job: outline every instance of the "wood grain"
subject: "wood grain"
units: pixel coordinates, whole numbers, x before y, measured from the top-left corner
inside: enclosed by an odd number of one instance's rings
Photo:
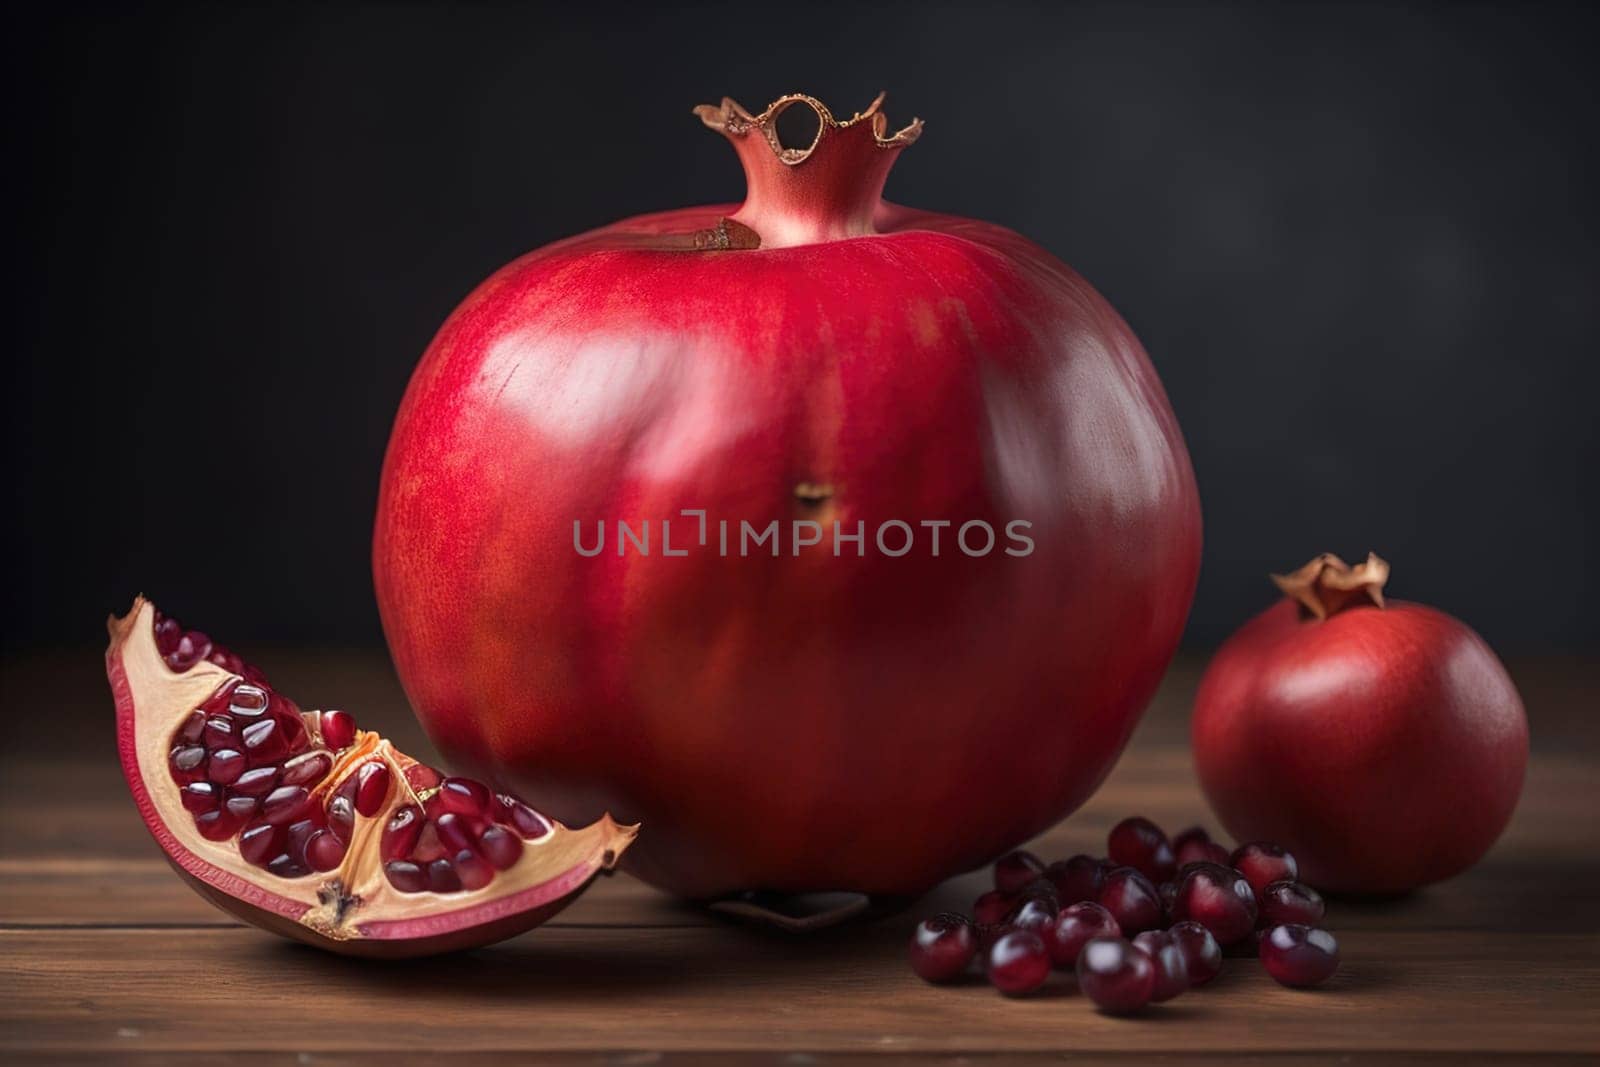
[[[1095,1014],[1064,980],[1035,999],[1004,1001],[980,982],[934,990],[909,975],[903,943],[915,915],[967,903],[986,883],[983,871],[951,880],[906,914],[802,939],[729,925],[622,875],[605,880],[548,926],[504,945],[442,960],[384,965],[339,959],[275,940],[208,908],[171,874],[128,803],[111,744],[109,701],[88,655],[8,660],[0,674],[6,709],[0,730],[0,1051],[8,1062],[421,1062],[445,1053],[520,1062],[528,1051],[621,1062],[830,1059],[1111,1056],[1118,1062],[1322,1062],[1328,1055],[1372,1053],[1409,1062],[1559,1061],[1600,1056],[1600,911],[1600,821],[1594,817],[1600,750],[1595,718],[1600,669],[1570,660],[1517,663],[1514,670],[1530,707],[1535,753],[1524,798],[1509,832],[1482,865],[1456,880],[1395,901],[1332,903],[1329,924],[1340,936],[1346,964],[1326,989],[1297,993],[1274,985],[1253,961],[1232,961],[1219,983],[1130,1021]],[[1139,810],[1173,828],[1207,820],[1185,749],[1186,716],[1197,667],[1183,662],[1172,674],[1116,771],[1088,806],[1034,844],[1048,856],[1103,849],[1104,833],[1117,818]],[[300,696],[324,693],[426,753],[381,658],[368,655],[266,656],[282,686]],[[40,706],[51,707],[48,738],[26,729]]]

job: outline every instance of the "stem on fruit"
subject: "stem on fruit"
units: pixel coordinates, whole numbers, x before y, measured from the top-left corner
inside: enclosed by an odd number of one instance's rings
[[[894,134],[887,134],[887,120],[881,109],[885,94],[880,93],[867,109],[841,122],[818,99],[798,93],[781,97],[756,116],[726,97],[719,105],[700,105],[694,111],[706,126],[724,134],[737,151],[747,177],[747,200],[728,222],[754,232],[760,248],[778,248],[874,234],[873,219],[882,204],[882,188],[899,150],[917,139],[923,126],[918,118]],[[810,145],[801,148],[783,146],[777,131],[777,117],[798,103],[816,112],[819,127]]]
[[[1352,568],[1335,554],[1323,553],[1289,575],[1271,574],[1272,581],[1285,595],[1300,604],[1304,612],[1321,621],[1357,604],[1384,608],[1383,589],[1391,572],[1388,563],[1370,551],[1366,561]]]

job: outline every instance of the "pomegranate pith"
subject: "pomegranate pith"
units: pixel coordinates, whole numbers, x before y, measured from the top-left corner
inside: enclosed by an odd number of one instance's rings
[[[417,955],[486,943],[533,926],[563,906],[597,873],[612,866],[635,833],[606,819],[572,831],[471,779],[445,778],[355,725],[348,713],[306,713],[269,686],[262,674],[203,635],[193,636],[141,598],[126,618],[111,620],[107,667],[117,706],[119,747],[126,776],[149,829],[179,872],[212,903],[265,928],[341,952],[376,955]],[[396,878],[396,864],[415,865],[422,879]],[[414,820],[399,837],[388,831],[402,814]]]

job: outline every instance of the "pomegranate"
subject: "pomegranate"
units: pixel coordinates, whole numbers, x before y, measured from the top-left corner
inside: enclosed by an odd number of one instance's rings
[[[532,252],[493,274],[450,315],[418,365],[392,430],[380,489],[372,560],[385,633],[412,704],[445,757],[571,821],[611,810],[651,826],[627,862],[644,879],[694,898],[757,890],[916,895],[948,875],[991,861],[1082,803],[1111,768],[1174,650],[1192,598],[1199,558],[1200,512],[1187,452],[1159,381],[1133,333],[1089,283],[1037,246],[1000,226],[887,204],[880,196],[890,167],[922,124],[891,132],[878,101],[844,122],[811,96],[788,95],[755,115],[729,100],[696,113],[735,147],[749,184],[745,202],[634,217]],[[776,119],[793,106],[811,108],[819,124],[809,145],[783,145]]]
[[[1400,892],[1449,877],[1470,866],[1487,851],[1509,821],[1521,788],[1528,755],[1527,725],[1521,699],[1499,660],[1473,631],[1449,615],[1423,605],[1384,600],[1389,566],[1374,554],[1356,568],[1325,554],[1289,576],[1274,576],[1286,599],[1249,622],[1220,649],[1202,679],[1191,728],[1199,779],[1221,821],[1238,841],[1270,839],[1290,850],[1299,868],[1263,862],[1253,879],[1296,878],[1326,890],[1379,893]]]
[[[123,769],[141,814],[175,870],[212,904],[263,929],[345,954],[393,957],[422,955],[481,945],[530,929],[564,907],[600,872],[611,868],[636,833],[604,816],[591,826],[571,831],[510,794],[495,794],[476,780],[449,777],[395,750],[344,711],[304,712],[269,685],[261,672],[197,631],[187,631],[140,597],[126,618],[110,620],[107,671],[116,703],[119,747]]]

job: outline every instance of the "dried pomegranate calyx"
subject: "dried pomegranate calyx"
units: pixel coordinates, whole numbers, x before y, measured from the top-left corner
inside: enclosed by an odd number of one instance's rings
[[[888,123],[882,107],[887,94],[881,91],[866,108],[845,120],[838,120],[818,98],[798,93],[787,94],[770,103],[760,114],[753,114],[731,98],[724,97],[719,105],[698,105],[693,111],[707,127],[732,137],[743,137],[752,130],[759,132],[779,161],[792,166],[806,161],[826,139],[840,131],[870,133],[875,146],[887,149],[902,148],[914,142],[922,133],[923,121],[916,117],[906,126],[891,134],[887,132]],[[817,114],[818,128],[811,144],[804,148],[782,145],[776,127],[779,116],[790,107],[798,105],[809,107]]]
[[[882,108],[882,93],[864,110],[841,122],[819,99],[803,94],[790,94],[777,99],[759,114],[753,114],[728,97],[718,105],[701,105],[693,110],[705,125],[727,137],[739,157],[747,180],[746,200],[733,216],[718,223],[727,241],[720,243],[715,232],[705,232],[695,237],[694,246],[707,249],[738,248],[781,248],[874,234],[874,216],[883,208],[882,189],[900,149],[914,142],[923,130],[920,118],[891,134]],[[792,106],[808,107],[817,115],[817,130],[809,146],[785,146],[777,129],[778,117]]]
[[[1361,605],[1384,607],[1383,590],[1390,573],[1389,564],[1370,551],[1365,562],[1352,567],[1335,554],[1323,553],[1288,575],[1272,574],[1271,578],[1280,591],[1295,601],[1314,618],[1322,620],[1350,607]]]

